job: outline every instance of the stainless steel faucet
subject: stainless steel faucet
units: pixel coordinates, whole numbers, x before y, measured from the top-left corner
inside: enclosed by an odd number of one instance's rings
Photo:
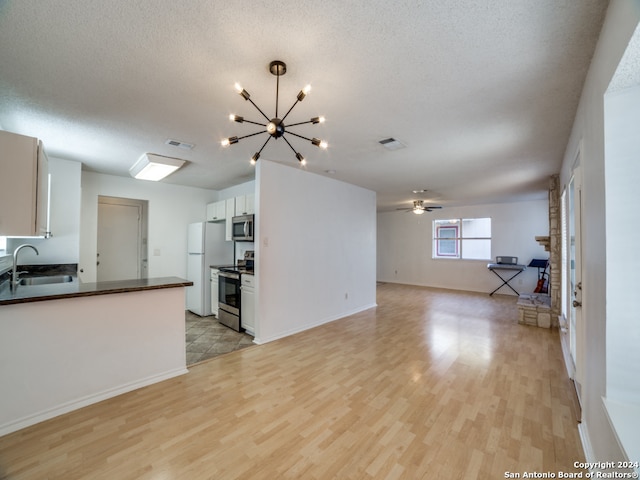
[[[16,248],[13,254],[13,263],[11,281],[11,289],[13,292],[17,288],[19,281],[19,277],[20,273],[26,273],[24,272],[17,272],[17,264],[18,254],[20,250],[26,247],[30,247],[35,251],[38,256],[39,253],[36,247],[30,244],[22,244]]]

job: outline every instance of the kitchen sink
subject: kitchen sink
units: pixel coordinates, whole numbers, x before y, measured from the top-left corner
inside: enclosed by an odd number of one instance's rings
[[[19,279],[19,285],[27,286],[44,285],[48,284],[67,283],[74,281],[74,277],[70,275],[55,275],[53,276],[47,276],[25,277]]]

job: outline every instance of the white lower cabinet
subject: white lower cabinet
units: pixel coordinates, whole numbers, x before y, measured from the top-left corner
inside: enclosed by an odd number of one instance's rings
[[[212,314],[218,317],[218,297],[219,299],[218,287],[219,281],[218,277],[219,269],[211,268],[210,278],[211,298],[211,306]]]
[[[242,274],[241,277],[241,317],[240,315],[241,326],[250,335],[255,336],[255,279],[254,275],[248,274]]]

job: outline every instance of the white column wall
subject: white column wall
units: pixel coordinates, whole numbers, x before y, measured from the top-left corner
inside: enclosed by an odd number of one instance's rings
[[[256,233],[255,247],[257,260],[256,271],[257,282],[256,291],[256,343],[263,343],[323,324],[362,310],[375,306],[376,238],[376,192],[277,163],[259,160],[256,173]]]

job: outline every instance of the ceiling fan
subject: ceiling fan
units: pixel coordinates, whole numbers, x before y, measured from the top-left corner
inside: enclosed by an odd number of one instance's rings
[[[413,207],[409,208],[398,208],[397,210],[411,211],[416,214],[422,214],[425,212],[430,212],[436,209],[441,209],[441,206],[431,205],[424,205],[423,200],[413,200]]]

